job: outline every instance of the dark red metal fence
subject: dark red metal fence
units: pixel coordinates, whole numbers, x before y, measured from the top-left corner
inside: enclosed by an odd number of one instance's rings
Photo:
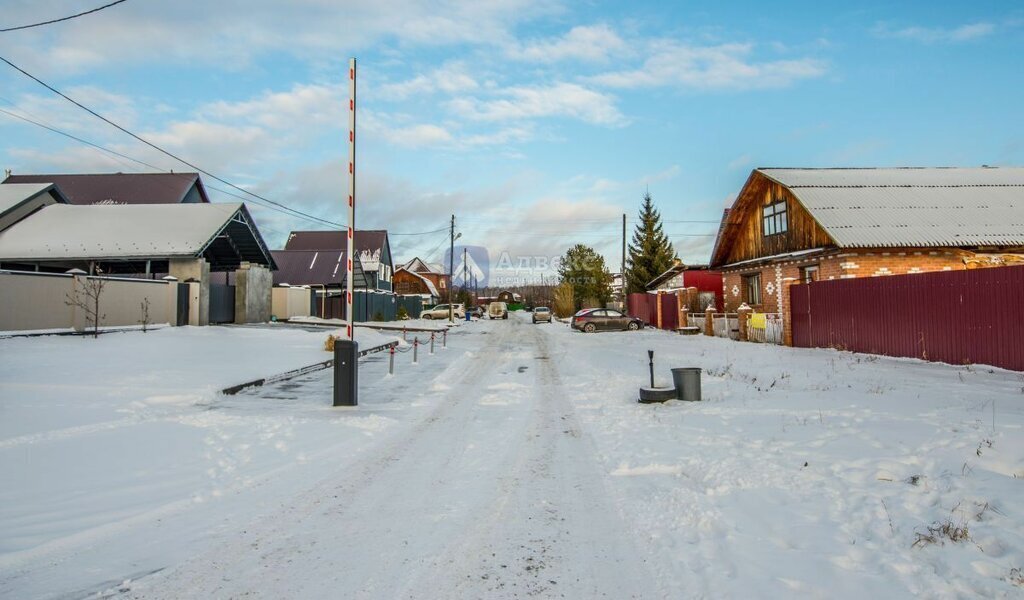
[[[1024,319],[1020,310],[1024,299],[1024,267],[997,268],[825,281],[791,287],[793,344],[798,347],[832,347],[859,352],[918,358],[955,364],[979,363],[1024,371]]]
[[[639,318],[650,326],[657,327],[657,320],[659,296],[655,294],[641,293],[629,294],[627,300],[628,314]],[[662,309],[662,329],[673,330],[678,327],[678,300],[675,294],[662,294],[660,298]]]
[[[628,295],[627,302],[627,311],[629,315],[639,318],[649,325],[655,324],[657,320],[657,299],[655,295],[643,293],[633,293]]]

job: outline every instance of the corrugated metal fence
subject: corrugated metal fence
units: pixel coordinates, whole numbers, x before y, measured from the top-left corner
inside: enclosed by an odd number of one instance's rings
[[[996,268],[824,281],[792,286],[791,290],[793,345],[799,347],[831,347],[860,352],[919,358],[956,364],[980,363],[1024,371],[1024,321],[1020,307],[1024,299],[1024,267]]]

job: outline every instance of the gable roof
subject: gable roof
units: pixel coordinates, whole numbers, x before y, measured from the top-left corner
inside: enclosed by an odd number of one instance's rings
[[[313,285],[340,286],[346,284],[345,250],[276,250],[271,252],[279,269],[274,274],[275,284],[287,283],[291,285]],[[365,287],[365,277],[359,261],[353,263],[354,279],[354,287]]]
[[[4,180],[3,184],[24,183],[52,183],[58,186],[71,204],[82,205],[105,204],[181,204],[195,185],[201,203],[210,203],[198,173],[112,173],[107,174],[42,174],[12,175]]]
[[[418,273],[445,274],[443,269],[439,269],[437,264],[427,263],[418,257],[416,257],[404,264],[401,268],[414,273]]]
[[[67,203],[67,199],[53,184],[43,183],[24,183],[22,184],[10,184],[0,186],[0,215],[3,215],[29,202],[38,196],[49,193],[58,203]]]
[[[7,261],[111,260],[122,261],[179,258],[204,256],[214,267],[236,265],[242,260],[275,267],[271,257],[244,204],[197,204],[172,205],[103,205],[81,206],[58,204],[49,205],[0,233],[0,259]]]
[[[724,221],[712,255],[712,265],[724,261],[731,229],[736,229],[754,200],[746,192],[758,178],[764,177],[787,188],[801,205],[840,248],[875,247],[955,247],[1024,245],[1024,168],[981,168],[759,168],[752,172]]]
[[[356,230],[354,234],[353,243],[354,252],[365,271],[376,271],[383,256],[390,254],[387,230]],[[292,231],[289,235],[284,249],[289,251],[298,250],[347,250],[347,243],[345,231],[339,230],[327,230],[323,231]]]

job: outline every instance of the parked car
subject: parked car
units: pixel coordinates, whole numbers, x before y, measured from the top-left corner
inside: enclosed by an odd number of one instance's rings
[[[571,327],[584,332],[615,330],[628,330],[633,331],[643,328],[643,323],[640,319],[628,316],[616,310],[610,309],[584,309],[576,313],[571,319]]]
[[[533,311],[532,322],[535,324],[541,321],[544,321],[548,323],[552,323],[552,315],[551,310],[547,307],[536,307]]]
[[[421,313],[421,318],[426,319],[449,319],[449,304],[439,304]],[[454,319],[465,319],[465,309],[463,304],[453,304]]]
[[[508,319],[508,310],[506,302],[497,302],[491,302],[488,307],[488,315],[490,319]]]
[[[471,316],[481,319],[485,316],[485,312],[483,307],[479,306],[474,306],[470,311]]]

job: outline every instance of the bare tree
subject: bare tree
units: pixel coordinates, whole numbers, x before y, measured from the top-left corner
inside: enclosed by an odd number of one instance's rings
[[[151,321],[149,312],[150,302],[147,296],[141,303],[141,318],[139,322],[142,326],[143,332],[146,332],[149,325]]]
[[[97,267],[96,271],[97,277],[82,277],[82,285],[75,287],[73,293],[66,294],[65,304],[83,310],[86,316],[86,324],[92,326],[94,338],[98,337],[98,331],[99,323],[105,318],[105,314],[100,314],[100,300],[107,281],[101,277],[103,271]]]

